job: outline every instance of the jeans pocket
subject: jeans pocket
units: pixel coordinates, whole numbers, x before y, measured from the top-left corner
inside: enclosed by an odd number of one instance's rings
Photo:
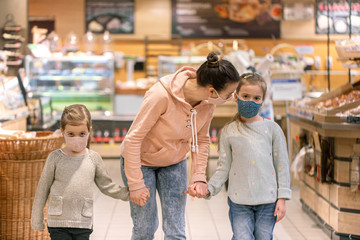
[[[51,196],[49,200],[49,204],[48,209],[47,211],[49,215],[55,215],[53,216],[61,215],[62,213],[62,204],[63,206],[62,196]]]
[[[82,216],[86,217],[90,217],[89,218],[93,216],[93,200],[91,199],[85,198],[84,204],[82,210]]]

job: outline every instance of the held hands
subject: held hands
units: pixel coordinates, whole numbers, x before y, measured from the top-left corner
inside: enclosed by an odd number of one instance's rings
[[[188,190],[184,192],[186,193],[193,197],[203,198],[204,197],[209,193],[209,191],[206,183],[202,182],[194,182],[188,186]]]
[[[278,199],[275,209],[274,216],[277,216],[277,221],[275,222],[279,222],[282,218],[283,219],[286,213],[285,199]]]
[[[139,190],[130,191],[130,201],[140,206],[144,206],[147,200],[150,196],[149,188],[143,187],[145,188],[137,189]]]

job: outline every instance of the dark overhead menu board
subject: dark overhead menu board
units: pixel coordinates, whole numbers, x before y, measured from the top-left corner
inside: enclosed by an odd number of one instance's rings
[[[86,0],[86,31],[90,30],[95,33],[102,33],[107,30],[111,33],[134,33],[134,0]]]
[[[329,1],[325,0],[316,0],[316,33],[323,34],[328,32],[328,25],[330,29],[330,34],[348,34],[350,29],[350,19],[351,21],[351,29],[353,34],[360,34],[360,0],[333,0]],[[351,4],[351,17],[350,14],[350,6],[349,1]]]
[[[238,37],[243,38],[280,38],[280,22],[282,11],[282,7],[279,0],[210,0],[206,1],[202,0],[172,0],[172,34],[179,34],[184,38],[234,38]]]

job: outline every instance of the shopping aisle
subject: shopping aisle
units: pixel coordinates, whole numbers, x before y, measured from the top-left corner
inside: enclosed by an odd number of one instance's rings
[[[187,240],[230,240],[232,235],[230,224],[228,217],[228,210],[226,192],[223,191],[210,200],[188,198],[186,213]],[[95,205],[94,230],[91,240],[117,240],[130,239],[132,224],[129,207],[128,203],[108,197],[97,191],[95,198]],[[326,240],[330,239],[316,224],[311,218],[302,211],[299,199],[299,189],[294,187],[293,190],[293,199],[287,202],[287,214],[285,218],[275,226],[274,240]],[[104,160],[109,174],[110,174],[115,182],[121,183],[119,159],[113,160]],[[162,240],[161,221],[155,239]]]

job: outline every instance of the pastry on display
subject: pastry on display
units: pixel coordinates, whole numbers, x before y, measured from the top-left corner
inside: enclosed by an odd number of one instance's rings
[[[340,113],[338,113],[335,115],[341,117],[346,116],[355,116],[360,117],[360,106],[357,107]]]
[[[108,30],[120,29],[121,27],[121,20],[117,18],[113,18],[110,22],[107,23],[106,28]]]
[[[18,131],[10,130],[0,130],[0,139],[14,139],[23,138],[25,134],[25,131],[20,131],[16,130]]]
[[[271,6],[271,1],[269,0],[230,0],[229,3],[229,19],[236,22],[248,22],[253,20],[258,16],[265,12],[269,11]],[[277,8],[272,11],[276,14],[278,14]]]
[[[100,32],[104,30],[104,27],[100,24],[94,20],[90,22],[88,26],[89,30],[93,32]]]
[[[316,108],[324,109],[326,110],[331,109],[335,107],[339,107],[344,105],[355,101],[359,99],[360,99],[360,91],[358,90],[354,90],[346,94],[341,94],[343,95],[334,98],[323,101],[316,104]]]
[[[323,30],[328,28],[329,24],[331,29],[331,26],[332,28],[333,22],[332,18],[328,19],[328,17],[324,15],[320,15],[317,19],[317,24],[319,29]]]
[[[102,33],[106,31],[108,31],[111,33],[132,33],[133,29],[133,23],[131,19],[129,17],[114,13],[110,12],[104,12],[93,16],[89,19],[88,19],[86,24],[87,30],[92,32],[95,33]]]

